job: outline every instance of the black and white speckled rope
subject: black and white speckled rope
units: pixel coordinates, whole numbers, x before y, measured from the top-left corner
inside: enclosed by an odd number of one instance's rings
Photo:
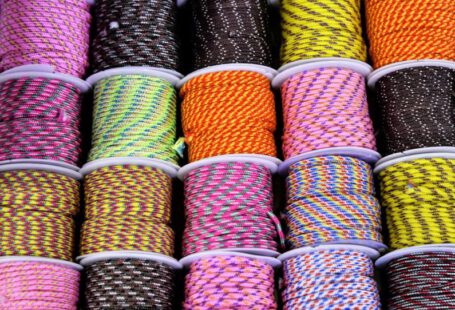
[[[150,66],[168,69],[177,70],[179,65],[177,40],[175,31],[176,15],[176,7],[175,0],[97,0],[95,11],[96,22],[95,37],[93,43],[93,64],[95,72],[118,67],[131,66]]]

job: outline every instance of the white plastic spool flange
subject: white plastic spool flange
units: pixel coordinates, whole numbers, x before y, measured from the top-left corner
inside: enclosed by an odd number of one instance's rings
[[[443,252],[455,253],[455,244],[433,244],[431,245],[425,245],[410,247],[393,251],[383,256],[376,261],[376,267],[381,268],[385,268],[390,261],[409,255],[419,253]]]
[[[58,166],[43,164],[21,163],[17,163],[11,164],[0,165],[0,172],[14,171],[21,170],[28,170],[43,171],[55,173],[63,175],[76,180],[82,180],[82,175],[78,172],[73,170]]]
[[[432,153],[422,153],[400,157],[383,162],[375,167],[374,169],[374,173],[376,174],[388,167],[394,165],[398,163],[412,161],[419,159],[430,158],[436,158],[455,159],[455,153],[443,153],[436,152]]]
[[[78,271],[82,271],[84,269],[81,265],[74,263],[62,260],[56,259],[47,258],[31,256],[2,256],[4,257],[0,257],[0,264],[4,263],[19,262],[34,262],[47,264],[58,265]]]
[[[305,247],[292,250],[285,253],[279,256],[278,259],[283,262],[289,259],[303,254],[320,251],[333,250],[345,250],[356,251],[364,253],[370,257],[373,260],[377,259],[380,255],[380,253],[374,249],[368,247],[356,245],[340,244],[334,245],[322,245],[311,247]]]

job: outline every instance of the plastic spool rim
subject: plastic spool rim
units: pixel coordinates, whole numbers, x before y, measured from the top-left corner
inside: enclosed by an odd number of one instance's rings
[[[180,262],[184,268],[188,268],[192,263],[199,260],[203,258],[211,257],[228,256],[234,256],[250,258],[260,260],[270,265],[275,268],[281,267],[281,263],[278,259],[270,257],[248,254],[239,252],[235,252],[220,250],[213,250],[211,251],[206,251],[194,254],[189,255],[181,259]]]
[[[358,251],[367,254],[373,261],[381,255],[377,250],[367,247],[358,245],[336,244],[333,245],[321,245],[313,247],[310,246],[296,249],[287,252],[279,256],[278,259],[282,262],[294,257],[298,256],[302,254],[314,252],[319,251],[330,250],[334,249]]]
[[[82,271],[83,267],[80,265],[72,262],[56,259],[40,257],[30,256],[3,256],[5,257],[0,257],[0,264],[4,263],[15,262],[34,262],[50,264],[59,265],[76,270],[77,271]]]
[[[455,153],[444,153],[436,152],[434,153],[426,153],[410,155],[405,156],[389,160],[378,165],[374,168],[374,173],[376,174],[388,167],[394,165],[398,163],[416,160],[416,159],[433,158],[438,158],[455,159]]]
[[[391,160],[411,155],[423,154],[436,153],[455,153],[455,147],[445,146],[438,146],[436,147],[428,147],[412,149],[404,151],[399,153],[395,153],[387,156],[380,159],[376,164],[378,166]]]
[[[0,165],[0,172],[5,172],[19,170],[28,170],[43,171],[55,173],[60,174],[78,181],[82,179],[82,175],[79,172],[62,167],[50,165],[43,164],[21,163],[16,163],[13,164]]]
[[[129,75],[148,76],[153,77],[160,78],[171,83],[175,87],[183,76],[175,71],[175,73],[169,72],[170,70],[153,67],[141,67],[138,66],[134,67],[129,67],[115,68],[104,70],[92,75],[87,78],[87,82],[93,87],[100,81],[107,78],[116,76]]]
[[[4,165],[15,164],[40,164],[60,167],[72,170],[78,172],[80,168],[77,166],[63,162],[55,160],[38,159],[34,159],[23,158],[19,159],[16,159],[0,161],[0,166]]]

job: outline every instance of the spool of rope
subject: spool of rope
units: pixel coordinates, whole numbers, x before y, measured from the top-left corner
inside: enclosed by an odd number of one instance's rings
[[[276,116],[274,96],[270,88],[269,80],[259,73],[243,71],[225,71],[223,72],[209,73],[193,78],[184,85],[180,92],[183,99],[182,108],[182,125],[188,147],[189,162],[220,155],[235,154],[255,154],[276,156],[276,148],[274,138],[274,133],[276,129]]]
[[[23,77],[0,82],[0,142],[2,146],[0,150],[0,161],[22,159],[39,159],[59,161],[73,165],[77,165],[81,151],[81,140],[79,126],[82,97],[81,90],[72,84],[55,79],[33,77],[35,78]]]
[[[273,212],[273,195],[271,174],[268,168],[252,163],[230,163],[210,164],[193,170],[185,178],[185,200],[186,224],[183,239],[183,256],[210,250],[232,248],[250,248],[277,251],[277,243],[278,235],[277,231],[283,235],[279,228],[279,221]]]
[[[0,172],[0,256],[39,256],[49,258],[53,258],[71,261],[73,257],[75,242],[75,225],[74,218],[79,210],[79,182],[64,175],[50,172],[30,170],[17,170],[15,171]]]
[[[451,252],[445,252],[435,249],[435,252],[417,253],[409,254],[395,259],[388,263],[386,270],[388,283],[388,298],[387,302],[388,308],[392,310],[397,309],[409,310],[418,309],[451,309],[455,303],[455,253]]]
[[[172,190],[171,178],[167,174],[156,168],[140,166],[127,165],[123,166],[110,166],[97,169],[85,176],[84,186],[86,211],[81,233],[81,255],[91,254],[106,251],[122,251],[127,250],[153,252],[172,256],[174,249],[174,233],[170,226]]]
[[[366,47],[362,35],[362,29],[360,7],[361,0],[330,1],[328,0],[282,0],[280,5],[282,21],[281,23],[283,40],[281,48],[281,60],[282,64],[286,64],[297,61],[325,57],[335,57],[348,58],[362,61],[366,61]]]
[[[373,125],[369,115],[364,76],[352,70],[341,68],[321,68],[304,71],[293,75],[284,82],[281,87],[282,95],[284,122],[283,145],[283,152],[286,159],[291,158],[312,151],[335,147],[359,147],[375,151],[376,147]]]
[[[87,1],[71,0],[66,1],[56,0],[41,1],[37,0],[3,0],[0,15],[0,30],[2,34],[0,38],[0,72],[19,66],[33,64],[40,64],[51,65],[56,72],[68,74],[80,77],[84,76],[89,65],[88,58],[91,18],[89,5]]]
[[[272,310],[277,309],[274,296],[274,272],[273,267],[258,259],[246,257],[234,256],[219,256],[217,257],[206,257],[196,261],[190,265],[189,272],[185,280],[185,301],[182,309],[257,309]]]
[[[155,309],[172,310],[174,302],[176,277],[174,269],[164,264],[150,260],[134,259],[111,259],[109,260],[97,262],[89,266],[85,267],[85,309],[90,310],[115,309],[137,309],[150,310]]]
[[[271,37],[269,29],[269,19],[266,0],[234,0],[224,1],[197,0],[190,1],[192,9],[193,29],[194,34],[192,39],[193,59],[193,66],[195,70],[210,66],[223,64],[238,63],[242,63],[257,64],[272,67],[273,65],[271,43]]]
[[[97,0],[95,6],[95,16],[96,22],[95,35],[93,41],[93,67],[95,72],[126,66],[148,66],[174,70],[177,70],[179,64],[178,49],[178,44],[176,36],[176,9],[175,0]]]
[[[453,206],[455,202],[455,191],[453,187],[455,180],[455,160],[443,158],[422,158],[409,161],[397,163],[386,168],[379,172],[379,177],[381,189],[382,204],[385,210],[391,248],[395,249],[427,244],[450,243],[455,243],[455,210]]]
[[[63,265],[50,263],[27,261],[22,262],[14,261],[0,263],[0,307],[3,309],[13,309],[17,310],[34,309],[54,309],[77,310],[77,306],[79,294],[79,286],[80,276],[79,271]]]
[[[380,78],[376,84],[377,97],[382,116],[382,124],[385,140],[384,146],[386,154],[393,154],[417,148],[440,146],[455,146],[455,121],[454,116],[455,98],[453,94],[455,87],[455,70],[442,67],[413,67],[392,72]]]
[[[374,195],[373,173],[369,165],[362,161],[354,158],[339,156],[326,156],[322,157],[315,157],[300,161],[291,165],[287,179],[288,199],[284,215],[288,230],[286,242],[289,249],[294,249],[307,246],[312,246],[327,243],[347,242],[366,243],[378,245],[382,242],[381,229],[380,205]]]
[[[423,0],[419,1],[409,0],[400,1],[388,0],[366,0],[366,15],[368,35],[370,46],[370,54],[375,68],[402,61],[430,59],[436,59],[455,60],[455,19],[455,3],[451,0]]]
[[[283,261],[283,271],[284,287],[282,291],[283,310],[304,309],[366,309],[377,310],[381,309],[380,299],[377,285],[374,279],[374,267],[372,261],[366,254],[353,250],[327,249],[301,254]]]
[[[134,157],[158,159],[177,164],[178,156],[174,146],[176,138],[176,92],[171,83],[162,79],[148,76],[134,75],[119,75],[106,78],[98,82],[95,87],[93,127],[92,136],[92,148],[89,155],[89,161],[105,158],[116,157]]]

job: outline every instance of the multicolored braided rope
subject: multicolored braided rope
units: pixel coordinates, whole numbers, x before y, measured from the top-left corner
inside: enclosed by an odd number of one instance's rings
[[[284,310],[303,309],[352,309],[377,310],[381,309],[379,293],[374,277],[374,267],[370,258],[364,253],[352,250],[329,249],[331,250],[320,250],[308,253],[304,253],[283,261],[283,288],[282,292],[283,306]]]
[[[322,68],[301,72],[292,76],[284,82],[281,88],[282,96],[284,122],[283,145],[283,152],[286,159],[308,152],[333,147],[360,147],[376,151],[376,143],[372,121],[369,115],[364,76],[349,69],[337,68]]]
[[[79,182],[66,176],[50,172],[29,170],[0,172],[0,256],[18,255],[23,256],[38,256],[72,261],[73,257],[75,244],[75,225],[74,218],[79,210]]]
[[[349,241],[371,241],[377,243],[382,242],[381,229],[381,216],[379,203],[375,196],[372,169],[368,164],[358,159],[341,156],[324,156],[303,160],[291,165],[287,179],[288,199],[284,217],[287,227],[287,247],[291,249],[320,244]]]
[[[106,251],[113,251],[128,250],[154,252],[172,256],[174,249],[174,233],[170,226],[172,190],[171,178],[167,174],[156,168],[130,165],[123,166],[112,166],[100,168],[88,174],[84,180],[85,204],[85,219],[81,232],[81,246],[80,251],[81,255],[89,254]]]
[[[197,309],[203,310],[216,309],[242,309],[265,310],[276,310],[277,306],[275,302],[274,293],[274,272],[273,267],[264,262],[259,259],[235,256],[220,256],[216,257],[202,258],[191,264],[188,274],[185,280],[185,301],[182,309],[192,310]]]
[[[269,169],[258,164],[233,162],[211,164],[191,171],[185,178],[185,200],[186,222],[183,238],[183,256],[209,250],[231,248],[250,248],[277,251],[278,246],[277,239],[284,240],[284,235],[281,230],[279,221],[273,212],[273,195],[271,175]]]
[[[74,165],[78,164],[81,151],[81,136],[79,128],[82,97],[81,90],[69,83],[54,79],[34,77],[34,78],[26,77],[4,81],[0,83],[0,145],[0,161],[20,159],[39,159],[54,160]]]
[[[72,0],[49,0],[45,1],[35,0],[3,0],[1,4],[2,8],[0,14],[0,53],[0,72],[23,65],[36,64],[44,64],[53,66],[56,72],[69,74],[83,78],[89,65],[88,58],[91,16],[88,1]]]

